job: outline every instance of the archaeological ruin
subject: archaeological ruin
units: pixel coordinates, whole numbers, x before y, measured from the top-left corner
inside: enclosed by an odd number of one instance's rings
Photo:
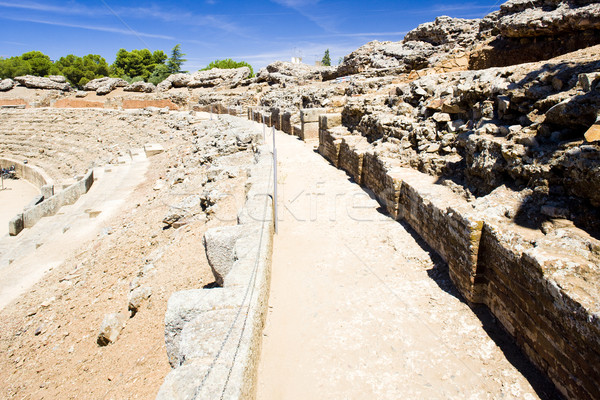
[[[0,168],[15,176],[0,193],[3,203],[14,205],[1,213],[5,231],[0,241],[1,398],[88,398],[227,399],[277,398],[272,385],[288,385],[289,376],[300,375],[315,385],[303,393],[321,398],[600,398],[600,2],[585,0],[509,0],[483,19],[470,20],[442,17],[413,29],[399,42],[370,42],[351,53],[335,68],[275,61],[251,78],[248,67],[171,75],[157,86],[107,77],[89,82],[84,91],[75,90],[60,77],[26,76],[0,82]],[[28,185],[23,189],[8,186],[16,181]]]

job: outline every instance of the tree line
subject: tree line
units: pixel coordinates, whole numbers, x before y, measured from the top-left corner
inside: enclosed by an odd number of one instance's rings
[[[159,84],[171,74],[185,72],[181,70],[183,63],[186,61],[178,43],[171,51],[169,58],[163,50],[151,51],[147,49],[128,51],[122,48],[117,52],[115,62],[110,66],[102,56],[94,54],[89,54],[82,57],[70,54],[55,61],[40,51],[31,51],[18,56],[7,58],[0,57],[0,78],[5,79],[25,75],[43,76],[56,75],[62,75],[75,87],[82,87],[91,80],[104,77],[115,77],[124,79],[129,82],[144,81]]]

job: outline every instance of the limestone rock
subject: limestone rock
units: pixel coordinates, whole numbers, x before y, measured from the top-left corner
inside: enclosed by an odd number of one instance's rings
[[[45,77],[40,77],[27,75],[23,76],[16,77],[13,79],[20,84],[28,88],[43,89],[54,90],[69,91],[72,89],[69,83],[60,83]]]
[[[579,83],[582,88],[585,92],[589,92],[595,88],[600,80],[600,72],[596,72],[594,73],[588,73],[580,74],[578,78]]]
[[[128,82],[122,79],[118,78],[103,77],[103,78],[94,79],[89,82],[84,86],[84,90],[89,91],[96,91],[96,93],[100,95],[104,95],[109,93],[118,87],[124,87],[128,86]]]
[[[250,77],[251,72],[248,67],[239,67],[241,68],[229,69],[222,69],[216,68],[205,71],[199,71],[193,74],[191,81],[186,85],[191,88],[204,87],[236,87],[244,80]]]
[[[311,66],[306,64],[295,64],[288,62],[277,61],[258,71],[256,78],[256,82],[267,82],[271,84],[279,84],[296,83],[306,81],[320,81],[322,78],[322,73],[325,71],[331,71],[330,67]]]
[[[599,141],[600,141],[600,116],[599,116],[594,124],[586,131],[585,136],[586,141],[590,142]]]
[[[67,81],[65,77],[61,75],[51,75],[47,77],[52,81],[59,83],[66,83]]]
[[[125,89],[122,90],[129,92],[137,92],[152,93],[156,91],[156,87],[153,83],[147,82],[139,81],[131,84],[123,88]]]
[[[497,27],[503,37],[515,38],[556,35],[581,30],[600,29],[600,3],[595,2],[567,1],[552,0],[548,1],[536,0],[537,1],[510,0],[500,6],[500,10],[497,22]]]
[[[172,88],[187,87],[192,88],[207,87],[236,87],[246,79],[250,77],[251,71],[247,66],[233,69],[224,69],[214,68],[210,70],[200,71],[190,74],[179,73],[171,75],[157,86],[157,91],[165,91]]]
[[[6,91],[10,90],[14,87],[16,83],[11,79],[4,79],[0,81],[0,91]]]
[[[128,298],[128,309],[131,313],[131,316],[134,316],[139,310],[142,303],[150,297],[152,293],[152,289],[149,287],[137,287],[130,291]]]
[[[223,286],[224,280],[234,264],[234,252],[235,244],[243,232],[241,225],[232,226],[218,227],[207,230],[203,237],[203,242],[208,261],[218,286]]]
[[[125,325],[127,319],[126,316],[121,313],[112,313],[105,316],[103,321],[98,335],[97,340],[98,345],[103,346],[113,343],[117,340],[118,336]]]
[[[451,43],[457,43],[464,46],[473,44],[479,30],[479,19],[473,19],[471,20],[467,19],[453,18],[446,16],[439,16],[435,21],[422,24],[415,29],[407,33],[403,42],[416,41],[420,41],[429,43],[435,46]]]

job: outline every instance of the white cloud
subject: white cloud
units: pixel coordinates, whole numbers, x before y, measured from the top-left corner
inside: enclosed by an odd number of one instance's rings
[[[74,28],[98,31],[128,35],[138,36],[152,38],[170,40],[175,40],[175,38],[171,36],[141,32],[137,32],[130,30],[110,27],[76,24],[45,20],[24,18],[16,18],[0,16],[0,18],[16,21],[42,24]]]
[[[68,7],[58,6],[33,2],[8,2],[0,1],[0,7],[22,9],[34,11],[52,12],[54,13],[74,15],[89,15],[108,14],[108,12],[101,8],[93,8],[72,4]]]

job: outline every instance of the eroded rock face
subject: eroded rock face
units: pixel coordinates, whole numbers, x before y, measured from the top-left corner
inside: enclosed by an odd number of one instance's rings
[[[127,319],[126,316],[120,313],[112,313],[105,316],[101,325],[97,340],[98,345],[102,346],[106,346],[116,341],[121,331],[124,327]]]
[[[100,95],[104,95],[109,93],[118,87],[125,87],[129,85],[127,81],[117,78],[104,77],[92,80],[84,86],[84,90],[89,91],[96,91],[96,93]]]
[[[28,75],[24,76],[16,77],[13,79],[20,84],[28,88],[41,89],[68,91],[72,90],[70,84],[65,82],[57,82],[49,78]]]
[[[260,70],[256,77],[256,82],[266,82],[272,84],[278,84],[299,83],[307,81],[321,81],[323,72],[331,71],[333,67],[324,67],[312,66],[305,64],[295,64],[288,62],[277,61]]]
[[[140,81],[139,82],[135,82],[123,88],[124,91],[133,92],[137,92],[152,93],[156,91],[156,87],[153,83]]]
[[[476,19],[469,19],[453,18],[445,16],[440,16],[433,22],[425,23],[420,25],[415,29],[407,33],[403,41],[404,43],[412,41],[420,41],[429,43],[435,46],[447,44],[456,44],[465,47],[472,45],[475,41],[478,33],[480,20]]]
[[[600,2],[585,0],[560,1],[556,0],[541,1],[510,0],[502,5],[499,11],[489,14],[480,23],[480,39],[490,39],[488,43],[472,55],[470,62],[470,68],[480,69],[498,66],[505,66],[547,59],[600,43]]]
[[[579,31],[600,29],[600,3],[589,1],[561,1],[557,0],[541,1],[510,0],[500,6],[497,23],[497,28],[502,36],[509,38],[516,38],[558,35]]]
[[[158,91],[164,91],[173,88],[187,87],[191,88],[230,87],[235,87],[241,84],[242,82],[250,77],[251,72],[248,66],[234,69],[221,69],[215,68],[205,71],[198,71],[192,74],[175,74],[171,75],[157,86]]]
[[[16,83],[11,79],[4,79],[0,81],[0,91],[6,91],[10,90],[14,87]]]
[[[443,16],[438,18],[433,22],[422,24],[407,34],[402,42],[383,42],[375,41],[368,43],[346,57],[337,69],[335,76],[328,76],[329,79],[340,76],[357,74],[374,70],[381,70],[387,73],[402,73],[431,67],[448,58],[452,57],[458,52],[469,49],[476,43],[476,39],[479,32],[479,20],[473,20],[453,18]]]

